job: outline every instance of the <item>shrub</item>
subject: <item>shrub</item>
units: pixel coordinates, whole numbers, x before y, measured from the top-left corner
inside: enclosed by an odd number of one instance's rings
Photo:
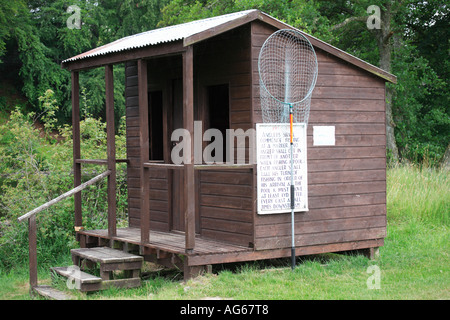
[[[25,262],[28,256],[28,234],[27,223],[17,223],[18,217],[73,188],[72,159],[73,159],[71,126],[59,128],[58,139],[51,138],[56,134],[49,131],[52,127],[52,114],[41,115],[41,119],[50,119],[44,126],[47,130],[43,132],[37,129],[34,122],[37,118],[34,113],[25,115],[18,108],[11,113],[10,121],[0,126],[0,267],[9,268]],[[71,197],[37,214],[38,263],[55,262],[55,258],[68,253],[69,249],[75,247],[73,208],[73,198]],[[106,228],[107,188],[105,180],[87,188],[82,192],[83,210],[83,222],[87,228]],[[89,159],[106,159],[106,141],[105,124],[100,120],[87,117],[80,124],[82,139],[82,157]],[[118,195],[117,216],[119,226],[127,223],[127,202],[126,171],[123,165],[118,167],[117,175]],[[125,158],[125,146],[124,121],[122,118],[116,141],[117,158]],[[82,176],[83,182],[100,173],[105,167],[91,166],[84,166]],[[41,100],[50,104],[44,107],[50,110],[55,110],[51,107],[51,93]]]

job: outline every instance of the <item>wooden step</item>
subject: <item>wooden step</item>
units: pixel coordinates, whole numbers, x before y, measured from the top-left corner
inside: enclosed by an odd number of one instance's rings
[[[70,289],[78,289],[83,292],[100,290],[102,286],[102,278],[92,275],[80,270],[76,270],[72,267],[55,267],[49,268],[55,273],[72,280],[74,288]]]
[[[75,265],[82,266],[83,265],[81,260],[87,260],[93,263],[100,263],[100,275],[103,280],[110,280],[113,271],[122,270],[126,271],[129,278],[139,278],[143,261],[143,257],[107,247],[97,247],[93,248],[71,249],[73,264]]]
[[[74,266],[68,267],[52,267],[53,272],[67,278],[71,279],[69,286],[73,286],[77,289],[83,292],[102,290],[112,286],[123,288],[133,288],[141,285],[140,272],[143,261],[143,257],[107,247],[96,247],[92,248],[71,249],[71,253]],[[100,277],[94,276],[79,269],[85,265],[83,261],[91,262],[91,266],[95,267],[95,263],[99,263]],[[125,279],[114,279],[115,275],[113,271],[123,270]]]
[[[72,278],[86,284],[91,283],[97,283],[102,281],[103,280],[99,277],[95,276],[80,270],[74,270],[74,268],[68,267],[52,267],[51,270],[52,270],[58,274],[67,278]]]
[[[42,296],[48,299],[55,300],[71,300],[73,296],[71,296],[66,293],[56,289],[50,286],[42,285],[41,286],[37,286],[33,288],[33,291]]]
[[[81,258],[105,264],[114,263],[127,263],[138,262],[142,263],[144,257],[135,255],[118,250],[107,247],[95,247],[93,248],[87,248],[73,249],[71,250],[72,256],[77,256]]]
[[[136,277],[123,279],[111,280],[105,280],[101,278],[79,270],[74,271],[73,266],[71,267],[52,267],[51,270],[56,273],[62,276],[67,278],[71,278],[72,282],[70,283],[75,287],[71,289],[77,289],[82,292],[97,291],[106,289],[112,286],[119,288],[133,288],[141,286],[141,281],[140,277]]]

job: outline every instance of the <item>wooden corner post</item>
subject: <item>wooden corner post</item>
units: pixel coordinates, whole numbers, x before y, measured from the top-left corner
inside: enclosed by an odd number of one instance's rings
[[[81,158],[81,152],[80,141],[81,137],[80,132],[80,118],[79,95],[79,73],[76,71],[71,71],[72,97],[72,119],[73,141],[73,159],[74,181],[74,187],[80,186],[81,182],[81,164],[76,162]],[[74,195],[74,218],[75,228],[78,229],[82,228],[82,219],[81,192],[79,192]]]
[[[140,141],[140,190],[141,212],[140,220],[141,232],[141,243],[148,243],[150,239],[150,222],[149,193],[149,171],[144,165],[144,163],[149,161],[149,132],[148,109],[148,94],[147,90],[148,86],[147,67],[147,62],[143,59],[138,59],[138,86],[139,108],[139,119]]]
[[[108,168],[111,172],[108,178],[108,184],[107,188],[108,192],[108,233],[109,237],[116,236],[116,155],[115,140],[114,105],[114,90],[113,65],[105,65],[105,76],[106,110],[107,140],[107,164]]]
[[[184,171],[185,183],[184,187],[185,203],[185,248],[186,252],[191,252],[195,246],[195,185],[194,162],[194,102],[193,69],[193,46],[188,46],[183,54],[183,117],[184,127],[190,134],[191,152],[184,152]],[[190,158],[187,157],[190,153]]]

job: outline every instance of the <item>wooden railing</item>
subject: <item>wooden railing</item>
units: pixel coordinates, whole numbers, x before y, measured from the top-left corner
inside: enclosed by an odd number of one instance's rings
[[[108,170],[86,182],[76,187],[69,191],[54,199],[25,214],[18,218],[18,221],[21,222],[28,219],[29,229],[29,261],[30,283],[30,290],[37,286],[38,282],[37,273],[37,237],[36,214],[67,198],[81,191],[87,187],[103,179],[111,174],[111,170]]]

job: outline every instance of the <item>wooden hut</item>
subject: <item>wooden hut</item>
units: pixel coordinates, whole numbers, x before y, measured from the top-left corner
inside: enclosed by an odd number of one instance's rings
[[[246,131],[262,121],[259,95],[258,56],[262,45],[269,35],[278,30],[292,27],[258,10],[250,10],[150,31],[124,38],[63,61],[62,67],[72,72],[72,87],[75,187],[81,184],[81,168],[84,163],[96,163],[107,167],[108,183],[108,230],[83,230],[80,193],[75,194],[75,223],[81,247],[94,247],[114,243],[136,248],[146,260],[184,268],[186,279],[212,264],[284,257],[290,257],[290,214],[259,214],[257,207],[257,163],[207,164],[194,158],[194,152],[183,152],[183,163],[174,163],[171,154],[179,141],[174,141],[171,136],[175,129],[184,128],[193,138],[188,142],[192,148],[204,148],[208,142],[194,136],[194,131],[215,128],[223,132],[227,129]],[[307,172],[308,210],[295,213],[296,256],[321,253],[363,249],[369,251],[382,246],[386,231],[386,146],[385,123],[385,82],[396,82],[396,77],[305,33],[316,50],[319,70],[317,84],[312,96],[310,119],[307,131]],[[108,154],[105,160],[81,159],[79,121],[79,71],[99,67],[105,67]],[[114,141],[114,120],[113,81],[126,81],[127,159],[116,159]],[[117,161],[127,162],[129,228],[115,228],[115,174]],[[126,79],[113,79],[113,65],[125,62]],[[248,153],[252,151],[247,143],[236,147]],[[318,133],[325,127],[325,139]]]

